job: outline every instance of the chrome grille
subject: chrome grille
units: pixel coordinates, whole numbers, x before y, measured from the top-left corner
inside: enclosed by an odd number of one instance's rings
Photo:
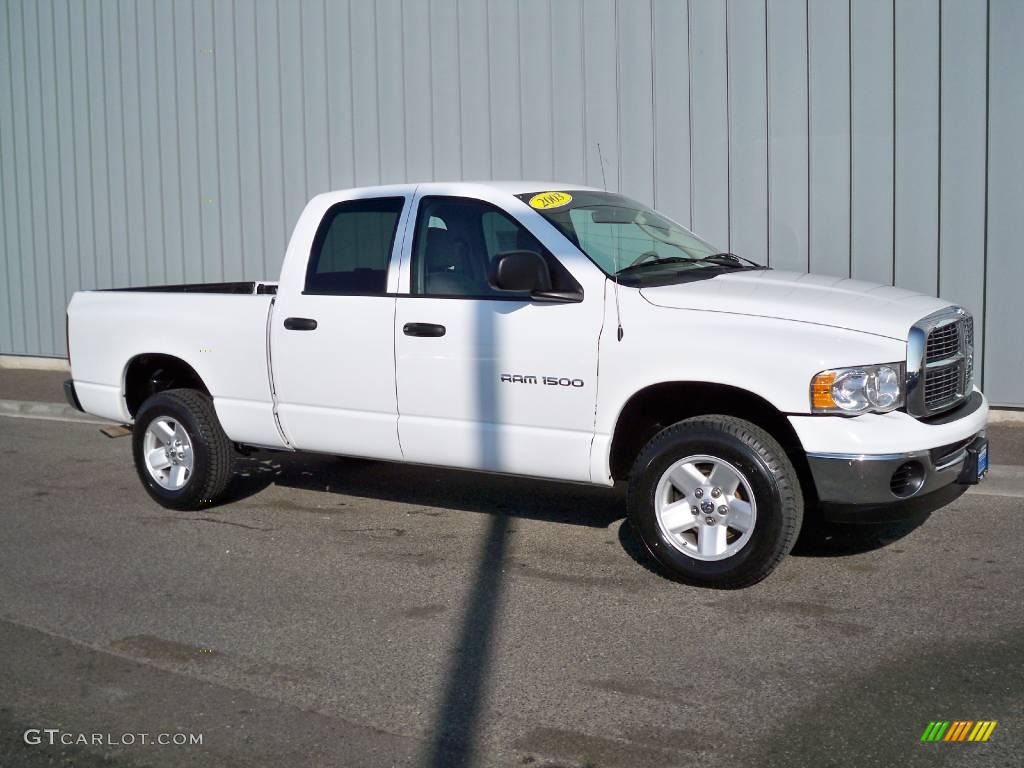
[[[960,342],[959,323],[953,322],[946,325],[933,329],[928,338],[926,348],[926,356],[929,362],[940,361],[953,357],[958,353]]]
[[[951,308],[925,318],[912,328],[908,348],[907,408],[910,414],[921,417],[936,414],[953,408],[969,395],[973,384],[973,321],[970,314],[959,308]]]
[[[956,401],[962,392],[961,386],[962,372],[960,363],[954,363],[947,366],[926,372],[925,381],[925,403],[930,411],[936,411],[949,404]]]

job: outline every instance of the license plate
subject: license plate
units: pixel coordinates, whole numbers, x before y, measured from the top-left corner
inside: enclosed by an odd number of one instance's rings
[[[980,481],[987,472],[989,467],[988,460],[988,445],[987,443],[981,447],[978,453],[977,468],[977,476]]]

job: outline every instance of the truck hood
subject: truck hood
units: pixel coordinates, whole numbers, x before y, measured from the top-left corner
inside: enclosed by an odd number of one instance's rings
[[[946,301],[895,287],[844,278],[774,270],[726,273],[709,279],[641,289],[641,295],[653,305],[671,308],[721,312],[809,323],[868,333],[905,341],[911,326],[923,317],[950,305]]]

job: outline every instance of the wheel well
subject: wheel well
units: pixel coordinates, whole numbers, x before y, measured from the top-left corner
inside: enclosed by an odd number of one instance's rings
[[[634,461],[648,441],[662,429],[686,418],[710,414],[723,414],[745,419],[766,430],[782,445],[797,471],[807,499],[814,498],[814,488],[805,453],[797,435],[786,416],[765,399],[746,390],[726,385],[697,382],[669,382],[650,386],[633,395],[620,413],[612,438],[610,457],[610,467],[613,479],[619,480],[627,478]]]
[[[125,375],[125,400],[130,414],[134,417],[142,403],[149,397],[161,391],[174,388],[182,388],[195,389],[209,395],[209,391],[202,379],[190,365],[179,358],[164,354],[145,354],[134,357],[128,364]]]

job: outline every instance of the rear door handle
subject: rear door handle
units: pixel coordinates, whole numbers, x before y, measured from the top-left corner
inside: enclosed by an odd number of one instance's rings
[[[408,336],[423,337],[441,337],[445,335],[447,329],[443,325],[428,323],[406,323],[403,327],[403,333]]]
[[[314,319],[298,317],[289,317],[284,320],[284,328],[288,330],[305,331],[315,330],[317,327],[317,321]]]

